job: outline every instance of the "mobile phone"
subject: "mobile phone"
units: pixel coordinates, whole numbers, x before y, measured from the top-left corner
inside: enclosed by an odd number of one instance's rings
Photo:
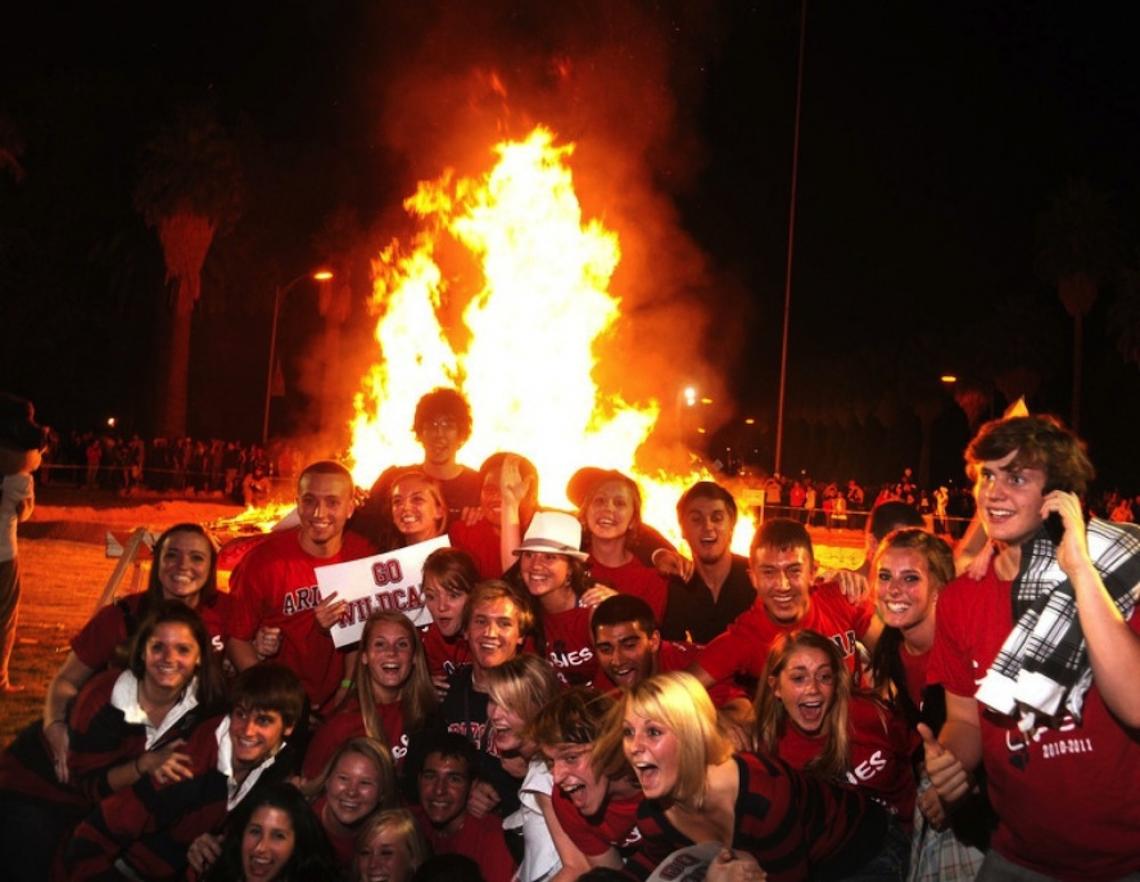
[[[1059,546],[1062,542],[1064,531],[1064,525],[1060,514],[1056,512],[1052,512],[1045,518],[1044,527],[1047,534],[1054,546]]]

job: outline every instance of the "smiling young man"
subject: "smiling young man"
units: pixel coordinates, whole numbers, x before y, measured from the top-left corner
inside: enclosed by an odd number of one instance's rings
[[[483,743],[486,726],[488,697],[485,685],[485,672],[515,657],[533,626],[534,618],[527,601],[506,582],[490,580],[478,584],[470,594],[464,612],[464,629],[468,643],[470,664],[456,670],[449,679],[449,690],[440,708],[440,714],[449,731],[462,734],[478,747]]]
[[[531,725],[535,740],[550,766],[555,787],[552,794],[552,807],[568,841],[555,839],[563,867],[579,873],[598,866],[622,869],[624,856],[634,848],[641,838],[636,826],[636,813],[643,796],[632,771],[612,777],[601,772],[594,761],[593,747],[615,702],[611,697],[588,687],[575,687],[561,694],[542,709]]]
[[[854,602],[849,600],[837,581],[814,586],[816,570],[811,539],[804,526],[790,519],[776,518],[765,522],[753,538],[749,574],[758,595],[754,605],[705,648],[689,671],[707,687],[738,674],[760,678],[772,643],[779,634],[798,629],[810,629],[835,641],[853,673],[857,668],[856,640],[872,650],[882,630],[882,623],[875,615],[872,597],[865,596]]]
[[[928,670],[928,683],[944,685],[948,718],[936,741],[925,731],[927,773],[945,803],[952,805],[970,790],[968,773],[984,762],[990,799],[1000,820],[978,880],[1107,880],[1140,878],[1140,803],[1134,792],[1140,773],[1140,618],[1133,610],[1140,591],[1140,527],[1083,520],[1080,500],[1094,471],[1078,438],[1052,417],[1026,416],[986,423],[965,451],[981,522],[997,550],[981,582],[962,575],[939,595],[935,639]],[[1055,514],[1063,531],[1059,537],[1046,521]]]
[[[478,750],[478,783],[475,802],[483,811],[496,806],[507,815],[517,807],[520,770],[512,770],[514,775],[505,770],[487,735],[489,697],[485,680],[486,671],[499,666],[517,655],[534,625],[534,615],[526,598],[507,582],[488,580],[477,584],[470,594],[464,613],[464,630],[468,644],[470,664],[455,671],[449,678],[448,691],[440,706],[439,716],[447,730],[465,736]]]
[[[508,882],[513,877],[516,865],[506,845],[501,819],[494,815],[473,816],[466,811],[468,800],[475,778],[478,753],[468,740],[459,734],[432,731],[424,734],[414,748],[424,757],[415,778],[419,803],[412,809],[420,829],[435,855],[460,854],[471,858],[479,864],[486,882]]]
[[[390,525],[389,494],[393,481],[400,473],[412,468],[422,471],[438,483],[448,507],[448,521],[461,520],[465,511],[479,508],[482,482],[479,473],[457,461],[458,453],[472,433],[472,416],[469,404],[462,394],[455,389],[438,387],[423,395],[418,401],[413,420],[412,430],[424,453],[423,462],[416,464],[394,465],[384,470],[371,487],[367,500],[354,520],[353,528],[367,535],[373,535],[385,525]]]
[[[187,866],[189,846],[202,834],[217,833],[227,816],[261,779],[282,780],[294,770],[292,759],[281,752],[302,714],[305,694],[296,676],[286,667],[265,663],[239,674],[232,686],[233,710],[227,715],[205,720],[179,749],[183,761],[168,761],[164,766],[163,783],[157,785],[150,775],[104,799],[76,829],[67,847],[65,860],[69,880],[120,878],[153,880],[180,879]]]
[[[343,614],[345,603],[334,594],[322,598],[313,568],[361,558],[373,553],[373,547],[359,535],[344,530],[353,509],[353,481],[346,467],[334,461],[318,461],[304,468],[297,482],[297,504],[300,526],[273,534],[249,553],[234,573],[227,653],[237,669],[242,671],[269,656],[293,670],[301,679],[315,712],[325,705],[335,706],[334,697],[347,688],[343,681],[355,654],[336,650],[329,629]]]
[[[702,644],[709,643],[740,615],[752,606],[757,594],[749,577],[747,558],[731,553],[731,544],[737,518],[737,507],[732,495],[724,488],[712,481],[700,481],[688,488],[678,501],[677,514],[681,530],[693,557],[693,573],[686,581],[676,576],[669,581],[665,615],[661,620],[661,632],[666,639],[678,641],[690,640]]]

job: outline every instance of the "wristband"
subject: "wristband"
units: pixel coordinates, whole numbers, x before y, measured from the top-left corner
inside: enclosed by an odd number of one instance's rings
[[[51,727],[57,724],[66,725],[66,721],[63,718],[51,720],[45,727],[45,731]]]
[[[352,679],[347,678],[342,680],[340,683],[340,687],[344,689],[350,688],[353,682]]]

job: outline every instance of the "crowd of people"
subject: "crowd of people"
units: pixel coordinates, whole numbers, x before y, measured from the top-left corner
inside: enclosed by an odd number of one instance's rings
[[[488,882],[673,878],[696,865],[711,882],[771,880],[1114,880],[1140,875],[1140,806],[1130,791],[1140,776],[1140,615],[1140,532],[1130,525],[1085,518],[1081,503],[1093,471],[1080,440],[1053,418],[1026,415],[987,423],[965,451],[978,514],[953,550],[907,499],[881,499],[864,523],[866,558],[859,569],[824,571],[801,519],[767,516],[742,557],[729,546],[739,512],[732,494],[712,480],[693,483],[678,499],[675,513],[690,554],[683,555],[642,519],[639,487],[621,472],[584,466],[566,488],[575,513],[538,506],[538,472],[522,454],[498,452],[474,471],[456,460],[472,424],[463,396],[442,388],[423,396],[412,427],[424,450],[424,462],[388,469],[357,507],[350,472],[334,460],[309,463],[297,477],[298,527],[270,534],[240,561],[227,594],[216,589],[217,550],[201,526],[180,523],[158,538],[147,591],[104,606],[79,633],[45,697],[44,715],[0,755],[0,839],[11,879],[381,880],[482,879]],[[375,610],[354,645],[338,648],[330,631],[350,613],[345,597],[321,591],[314,569],[428,542],[439,543],[422,564],[422,598],[432,622],[418,629],[405,610]]]
[[[199,496],[211,496],[251,505],[260,505],[270,498],[276,486],[291,488],[304,462],[299,448],[289,443],[276,443],[267,448],[259,444],[231,440],[157,437],[148,440],[135,433],[127,435],[109,429],[101,432],[68,430],[62,433],[48,429],[39,477],[42,484],[56,484],[111,491],[129,496],[141,490]]]

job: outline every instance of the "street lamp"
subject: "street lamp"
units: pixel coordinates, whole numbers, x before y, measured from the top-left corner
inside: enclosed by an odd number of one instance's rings
[[[277,329],[281,302],[284,295],[302,281],[309,279],[320,282],[327,282],[334,278],[333,273],[325,268],[319,270],[303,273],[284,286],[277,286],[275,291],[269,350],[263,417],[262,438],[263,446],[267,443],[268,435],[273,376],[276,352]]]

